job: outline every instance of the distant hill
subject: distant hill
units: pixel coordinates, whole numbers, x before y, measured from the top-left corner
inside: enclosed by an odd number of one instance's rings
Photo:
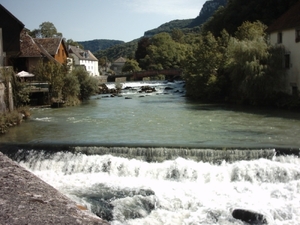
[[[201,26],[204,23],[211,17],[218,8],[222,6],[226,6],[227,2],[227,0],[209,0],[204,3],[204,4],[201,10],[200,11],[199,16],[193,19],[175,20],[168,22],[163,24],[157,28],[150,30],[146,31],[144,34],[145,37],[150,37],[163,32],[171,33],[173,29],[178,28],[176,29],[180,29],[184,31],[184,33],[188,33],[190,29]]]
[[[139,39],[136,39],[132,41],[126,43],[120,44],[115,45],[107,49],[97,51],[93,53],[98,59],[104,57],[104,56],[107,57],[108,60],[112,62],[113,61],[120,57],[129,58],[134,58],[135,56],[135,52],[137,48]]]
[[[173,31],[172,30],[176,28],[180,29],[184,29],[184,28],[188,27],[188,25],[194,20],[192,19],[188,19],[184,20],[174,20],[163,24],[157,28],[146,31],[144,34],[145,37],[150,37],[155,35],[159,33],[165,32],[169,33]]]
[[[215,12],[217,10],[221,7],[223,6],[223,7],[227,5],[227,0],[209,0],[205,2],[199,14],[188,26],[190,28],[192,28],[196,26],[199,26],[206,22]]]
[[[124,44],[126,42],[118,40],[99,39],[94,39],[96,40],[86,41],[77,42],[80,44],[85,48],[83,49],[90,50],[91,52],[95,52],[100,50],[104,50],[116,45],[120,44]]]

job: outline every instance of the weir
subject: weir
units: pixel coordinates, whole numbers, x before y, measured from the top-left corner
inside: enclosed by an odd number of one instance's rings
[[[112,155],[114,156],[140,160],[150,162],[162,162],[166,160],[173,160],[179,157],[196,161],[197,162],[202,161],[204,162],[219,163],[223,161],[232,162],[242,160],[252,160],[261,158],[272,159],[272,157],[280,155],[294,155],[299,156],[299,149],[291,148],[247,148],[238,148],[234,147],[228,148],[204,147],[191,147],[169,146],[164,147],[141,145],[127,145],[128,147],[120,145],[113,145],[109,144],[105,145],[85,144],[67,144],[69,143],[61,144],[7,144],[1,144],[0,151],[14,159],[16,154],[20,154],[20,149],[23,154],[27,154],[30,150],[43,151],[48,154],[59,152],[63,152],[80,153],[88,155]]]

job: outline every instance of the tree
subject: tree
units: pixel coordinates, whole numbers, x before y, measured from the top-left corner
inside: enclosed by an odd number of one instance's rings
[[[78,97],[80,94],[80,85],[77,77],[70,73],[64,77],[64,84],[62,90],[63,99],[66,101],[67,105],[74,105],[78,104],[79,100]]]
[[[83,45],[78,43],[78,42],[73,41],[73,39],[68,39],[66,42],[68,46],[71,45],[72,46],[76,46],[80,48],[80,49],[84,49],[84,46]]]
[[[175,42],[182,43],[183,43],[184,39],[184,34],[180,29],[176,28],[177,29],[173,29],[171,34],[172,38]]]
[[[94,94],[95,94],[98,89],[98,80],[95,78],[90,76],[87,71],[83,68],[81,67],[77,67],[70,73],[74,76],[77,77],[78,81],[79,85],[80,83],[80,88],[79,99],[85,101],[83,100],[87,100]]]
[[[144,60],[148,53],[147,54],[147,49],[150,45],[151,43],[149,38],[145,37],[138,42],[138,44],[137,49],[135,53],[135,58],[139,65],[142,69],[146,69],[146,63],[145,65]]]
[[[49,22],[43,22],[43,23],[39,25],[39,29],[35,29],[29,33],[30,35],[31,36],[37,38],[46,38],[61,37],[63,36],[62,33],[58,32],[56,28],[53,23]]]
[[[62,98],[62,90],[64,83],[64,78],[69,70],[64,66],[52,61],[46,62],[40,61],[38,65],[34,68],[34,74],[36,74],[36,79],[39,81],[47,82],[49,84],[49,88],[50,96],[53,97],[60,99]]]
[[[151,38],[151,43],[148,47],[147,49],[147,53],[146,57],[142,60],[141,61],[147,65],[147,69],[154,69],[158,70],[163,69],[177,68],[181,68],[181,64],[186,54],[187,46],[184,44],[179,43],[174,41],[168,33],[161,33],[156,35]]]
[[[138,62],[136,60],[132,59],[128,59],[128,61],[127,59],[122,69],[122,72],[132,72],[141,71],[141,67],[140,69]]]
[[[265,39],[265,35],[264,31],[266,27],[265,25],[259,22],[244,22],[241,27],[238,28],[235,39],[233,38],[228,48],[230,57],[229,63],[227,68],[229,72],[232,85],[232,99],[238,102],[244,102],[255,105],[262,104],[267,104],[274,94],[283,89],[282,85],[284,84],[283,79],[285,75],[283,67],[283,61],[284,50],[281,48],[275,48],[268,45]]]
[[[224,63],[223,56],[218,40],[212,35],[209,31],[206,35],[199,37],[197,42],[193,46],[190,51],[187,55],[185,63],[185,75],[187,94],[193,98],[204,100],[214,100],[213,98],[215,94],[218,81],[218,71],[221,66],[221,63]]]

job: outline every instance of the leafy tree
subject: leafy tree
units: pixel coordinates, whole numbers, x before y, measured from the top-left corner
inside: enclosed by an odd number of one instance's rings
[[[74,76],[77,77],[78,81],[78,82],[80,85],[80,91],[79,98],[82,100],[87,100],[94,94],[95,94],[98,89],[98,80],[95,78],[89,75],[88,72],[81,67],[77,67],[70,73]]]
[[[68,106],[69,105],[75,105],[79,103],[78,97],[80,94],[80,85],[77,77],[70,73],[64,77],[64,84],[62,89],[63,99],[66,100]]]
[[[77,42],[76,43],[73,39],[69,39],[66,41],[67,45],[76,46],[78,46],[80,49],[84,49],[84,46],[81,44]]]
[[[193,48],[189,53],[186,59],[185,66],[185,75],[187,94],[191,97],[203,100],[213,100],[214,93],[217,86],[218,78],[218,70],[223,62],[223,52],[220,51],[218,40],[209,32],[208,34],[204,35],[198,39],[198,43],[194,44]]]
[[[141,67],[140,69],[138,62],[136,60],[132,59],[128,59],[128,61],[127,59],[122,69],[122,72],[132,72],[141,71]]]
[[[151,43],[149,38],[145,37],[138,42],[137,48],[135,52],[135,58],[141,68],[146,69],[146,66],[144,62],[143,64],[143,60],[147,55],[147,49],[150,45]]]
[[[186,45],[175,42],[168,33],[161,33],[156,35],[151,38],[151,44],[147,49],[147,53],[146,57],[142,60],[141,61],[147,65],[147,69],[156,69],[158,70],[163,69],[176,68],[180,68],[182,62],[185,57],[186,52],[187,48]]]
[[[29,33],[30,35],[31,36],[37,38],[46,38],[61,37],[63,36],[62,33],[58,32],[56,28],[53,23],[49,22],[43,22],[43,23],[39,25],[39,29],[35,29]]]
[[[284,74],[282,62],[283,56],[283,52],[282,48],[277,48],[271,47],[266,43],[264,31],[266,27],[265,25],[259,22],[250,23],[245,21],[242,26],[238,28],[235,39],[233,37],[229,46],[230,62],[229,60],[228,68],[232,85],[232,98],[239,102],[245,102],[249,104],[266,104],[275,93],[282,89]],[[273,71],[276,67],[277,72]]]
[[[176,28],[175,30],[174,28],[171,34],[172,39],[176,42],[181,43],[183,43],[184,39],[184,34],[180,29]]]
[[[49,91],[51,96],[57,98],[62,98],[62,90],[64,83],[64,78],[69,70],[66,67],[59,64],[51,61],[47,62],[40,61],[38,65],[34,68],[34,74],[36,74],[36,79],[39,81],[47,82],[49,85]]]

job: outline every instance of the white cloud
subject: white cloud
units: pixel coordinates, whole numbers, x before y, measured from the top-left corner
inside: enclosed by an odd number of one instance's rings
[[[171,16],[175,18],[182,19],[194,18],[194,17],[198,16],[201,9],[206,0],[142,0],[144,1],[136,0],[126,0],[128,1],[123,1],[123,4],[126,4],[126,8],[133,11],[133,12],[138,13],[156,14],[161,15]]]

